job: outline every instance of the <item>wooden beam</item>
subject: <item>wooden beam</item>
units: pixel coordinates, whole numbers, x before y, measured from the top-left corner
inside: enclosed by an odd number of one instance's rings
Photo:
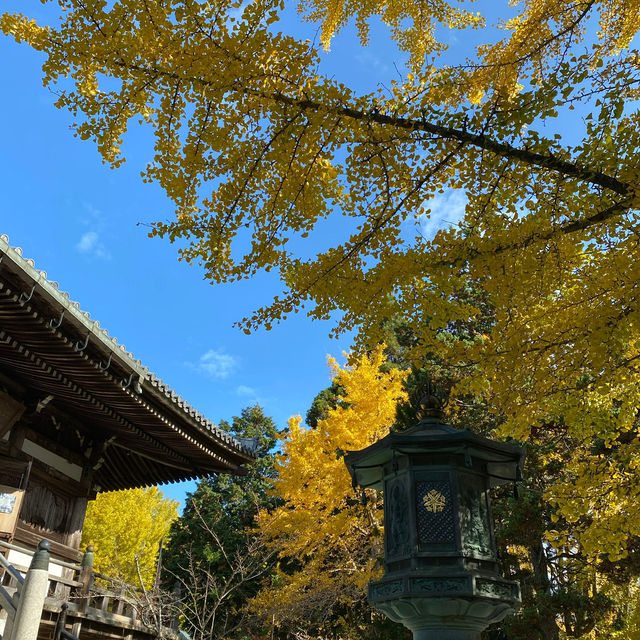
[[[47,537],[47,533],[19,520],[16,529],[15,542],[23,543],[27,548],[36,549],[38,544],[42,539]],[[48,538],[51,544],[51,556],[60,558],[71,561],[78,564],[82,558],[82,554],[77,550]]]
[[[13,426],[21,417],[25,410],[25,406],[4,392],[0,391],[0,438],[3,438],[5,434],[9,432]]]

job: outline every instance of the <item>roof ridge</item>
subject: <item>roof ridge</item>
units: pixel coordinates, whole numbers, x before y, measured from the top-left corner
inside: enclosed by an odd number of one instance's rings
[[[80,303],[70,299],[70,293],[60,290],[58,281],[49,280],[46,271],[37,268],[33,259],[24,258],[22,248],[10,245],[8,235],[0,233],[0,253],[6,256],[28,276],[33,280],[34,285],[39,284],[48,295],[62,306],[72,310],[72,314],[83,324],[88,331],[103,342],[106,348],[110,349],[116,353],[152,387],[156,389],[178,409],[199,426],[212,434],[225,443],[235,447],[247,453],[251,453],[250,448],[242,440],[223,430],[191,405],[179,394],[147,367],[112,336],[105,328],[101,327],[99,321],[92,319],[90,313],[81,309]]]

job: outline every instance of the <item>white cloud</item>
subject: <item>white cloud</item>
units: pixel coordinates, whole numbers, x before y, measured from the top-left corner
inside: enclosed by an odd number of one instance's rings
[[[81,236],[75,247],[78,252],[95,257],[106,259],[110,259],[111,255],[107,249],[103,240],[104,236],[102,232],[105,230],[105,220],[102,212],[91,203],[86,201],[81,203],[79,210],[78,223],[87,230]]]
[[[382,73],[387,73],[389,70],[389,66],[382,58],[375,54],[370,50],[364,49],[355,55],[355,60],[363,67]]]
[[[79,251],[83,253],[87,253],[92,251],[96,245],[98,241],[98,235],[95,231],[91,231],[83,234],[79,242],[77,243],[76,247]]]
[[[464,218],[465,210],[468,201],[463,191],[451,189],[443,194],[435,196],[424,204],[424,209],[430,209],[430,214],[422,213],[417,216],[416,222],[419,232],[425,239],[430,240],[434,237],[438,230],[454,226]]]
[[[244,385],[240,385],[236,387],[236,394],[241,397],[250,398],[254,399],[257,398],[257,393],[255,389],[251,387]]]
[[[76,245],[76,249],[81,253],[106,259],[110,258],[110,255],[101,241],[99,234],[95,231],[88,231],[83,234]]]
[[[237,360],[234,356],[225,353],[221,350],[210,349],[202,355],[196,365],[191,365],[197,370],[215,379],[227,379],[236,369],[238,364]]]
[[[82,223],[88,226],[97,226],[95,225],[103,226],[104,221],[104,217],[99,209],[89,202],[82,202],[82,208],[84,212],[80,219]]]

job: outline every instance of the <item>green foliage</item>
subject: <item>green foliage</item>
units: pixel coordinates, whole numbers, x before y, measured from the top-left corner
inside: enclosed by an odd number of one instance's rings
[[[260,406],[256,405],[245,409],[229,423],[223,420],[219,426],[239,437],[257,439],[257,459],[246,466],[247,474],[241,477],[222,474],[200,480],[195,492],[189,495],[183,514],[172,524],[169,543],[164,554],[164,584],[170,590],[177,581],[182,591],[183,602],[189,613],[185,613],[184,626],[193,638],[227,638],[239,633],[239,628],[246,620],[243,608],[246,601],[257,592],[271,565],[271,554],[262,548],[254,531],[255,519],[259,511],[273,509],[280,501],[270,493],[275,476],[274,449],[278,435],[278,430],[272,419],[266,416]]]
[[[344,395],[344,388],[334,380],[329,387],[319,392],[314,398],[311,406],[307,412],[305,417],[305,421],[308,426],[312,428],[316,428],[319,421],[325,419],[331,409],[335,409],[338,405],[342,406],[343,402],[341,399]]]
[[[234,417],[231,424],[222,420],[218,426],[241,438],[258,438],[256,460],[246,466],[247,476],[235,476],[221,474],[203,479],[198,484],[196,491],[188,496],[183,515],[172,524],[169,544],[165,552],[164,565],[170,571],[179,573],[180,563],[188,552],[205,562],[215,564],[220,551],[202,526],[202,521],[215,528],[225,548],[230,549],[236,547],[245,540],[259,510],[272,508],[278,502],[269,494],[275,474],[273,449],[276,443],[278,432],[272,419],[264,415],[262,408],[257,405],[243,409],[240,416]]]

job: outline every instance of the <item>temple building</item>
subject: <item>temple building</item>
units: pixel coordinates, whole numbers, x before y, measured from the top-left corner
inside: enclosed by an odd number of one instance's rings
[[[72,567],[79,564],[82,555],[79,549],[87,502],[101,492],[193,479],[217,473],[243,474],[243,465],[252,459],[252,443],[235,438],[213,425],[139,362],[62,291],[16,249],[9,246],[7,236],[0,236],[0,550],[14,565],[28,566],[28,557],[44,537],[51,542],[52,563],[50,573],[59,575],[62,582],[74,583]],[[65,593],[73,600],[72,584]],[[116,615],[105,608],[102,616]],[[51,600],[49,609],[55,614],[55,603]]]

